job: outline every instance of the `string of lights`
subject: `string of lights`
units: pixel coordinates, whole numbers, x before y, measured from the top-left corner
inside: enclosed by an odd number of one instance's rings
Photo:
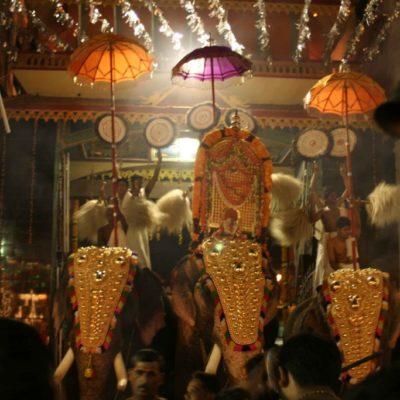
[[[217,29],[219,33],[228,43],[232,50],[240,54],[243,54],[244,46],[237,41],[235,36],[228,21],[227,13],[225,9],[219,0],[208,0],[209,7],[208,7],[210,11],[209,15],[218,19],[219,21],[217,25]]]

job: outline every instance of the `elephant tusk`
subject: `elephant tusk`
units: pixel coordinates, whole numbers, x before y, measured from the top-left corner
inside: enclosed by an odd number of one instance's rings
[[[114,368],[117,379],[117,390],[120,391],[124,391],[127,385],[128,381],[127,373],[123,359],[121,352],[118,352],[114,359]]]
[[[213,348],[209,357],[209,359],[205,369],[205,372],[212,374],[216,374],[217,372],[218,367],[221,360],[221,351],[218,345],[214,344]]]
[[[70,368],[74,361],[74,354],[72,348],[70,347],[64,356],[53,375],[53,379],[55,383],[56,384],[60,384],[63,379]]]

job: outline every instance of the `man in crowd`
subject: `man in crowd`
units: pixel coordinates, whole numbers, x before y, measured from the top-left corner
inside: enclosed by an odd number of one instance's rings
[[[185,396],[185,400],[214,400],[216,396],[220,389],[219,382],[216,375],[200,371],[196,371],[193,375],[187,387]]]
[[[279,379],[278,386],[281,396],[287,400],[339,400],[335,394],[339,386],[339,379],[341,368],[341,358],[339,350],[333,341],[327,341],[317,336],[309,334],[301,334],[292,337],[285,342],[279,352],[278,359]]]
[[[161,355],[156,351],[152,349],[141,349],[132,357],[130,370],[128,371],[128,375],[133,395],[128,400],[162,400],[162,398],[157,395],[160,387],[164,381],[164,361]]]

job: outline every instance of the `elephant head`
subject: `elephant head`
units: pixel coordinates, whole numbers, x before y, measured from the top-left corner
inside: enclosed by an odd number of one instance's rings
[[[253,241],[247,241],[242,238],[236,241],[232,237],[220,255],[212,253],[219,250],[213,248],[212,239],[204,244],[203,251],[184,258],[172,272],[172,306],[178,318],[179,349],[183,354],[177,356],[177,363],[187,362],[184,356],[189,351],[191,355],[190,364],[178,365],[176,370],[186,374],[186,379],[180,379],[180,386],[175,389],[181,394],[189,377],[189,373],[204,367],[211,348],[215,348],[209,358],[214,360],[215,350],[221,354],[230,383],[237,384],[244,380],[244,366],[246,361],[263,350],[264,336],[269,322],[276,316],[278,301],[278,287],[274,277],[267,265],[266,260],[262,259],[259,245]],[[216,372],[216,367],[208,364],[206,368],[209,372]],[[221,261],[212,260],[208,257],[215,258],[221,257]],[[226,250],[230,253],[225,255]]]
[[[389,308],[396,307],[394,296],[390,296],[389,290],[388,275],[376,269],[367,268],[361,270],[343,269],[333,272],[325,281],[321,292],[316,296],[309,299],[297,306],[294,312],[289,316],[285,330],[286,337],[305,332],[314,333],[336,342],[343,356],[343,368],[387,349],[387,344],[396,328],[390,319],[390,315]],[[379,360],[374,358],[344,372],[342,378],[351,382],[355,382],[364,378],[376,369]]]
[[[149,345],[154,336],[164,323],[163,293],[161,285],[149,269],[139,269],[137,258],[128,248],[104,248],[88,247],[79,249],[77,253],[70,257],[69,273],[70,279],[69,283],[70,301],[74,315],[74,327],[71,333],[71,345],[57,369],[55,373],[55,381],[59,383],[74,362],[78,373],[80,398],[85,400],[114,398],[116,388],[123,392],[127,384],[126,362],[136,350]]]

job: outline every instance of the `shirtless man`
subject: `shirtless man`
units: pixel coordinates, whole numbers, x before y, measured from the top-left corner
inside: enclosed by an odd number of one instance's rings
[[[319,197],[315,190],[316,180],[319,173],[319,166],[314,162],[314,172],[310,183],[311,217],[311,221],[315,223],[320,219],[322,223],[322,231],[319,239],[313,285],[316,291],[322,284],[324,278],[330,274],[333,270],[329,263],[327,244],[328,240],[336,236],[336,222],[339,217],[349,217],[348,209],[342,206],[348,197],[348,181],[345,167],[341,165],[340,172],[344,183],[345,189],[342,195],[338,198],[336,191],[332,188],[325,189],[324,197],[324,201]],[[355,207],[353,209],[353,218],[355,229],[355,237],[359,236],[359,214]]]
[[[329,263],[332,269],[336,270],[345,267],[352,267],[352,262],[351,255],[348,250],[348,243],[347,239],[351,237],[351,224],[349,218],[345,217],[339,217],[336,222],[337,234],[335,237],[328,239],[327,243],[327,247]]]

